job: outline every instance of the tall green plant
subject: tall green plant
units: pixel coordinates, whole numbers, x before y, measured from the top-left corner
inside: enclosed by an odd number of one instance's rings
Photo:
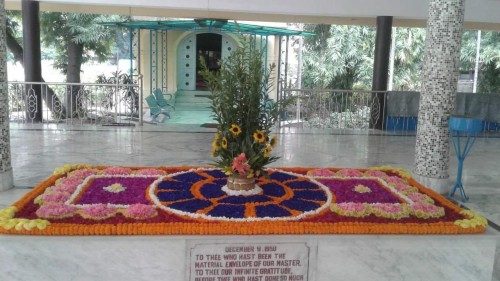
[[[479,92],[484,93],[500,93],[500,32],[490,31],[482,32],[479,65]],[[460,57],[461,63],[460,72],[473,72],[475,67],[477,40],[477,31],[471,31],[464,31],[462,41],[461,55]]]
[[[214,163],[228,174],[238,174],[250,177],[261,173],[264,166],[277,160],[277,156],[271,156],[271,150],[276,145],[277,137],[269,138],[272,128],[278,119],[281,109],[290,103],[290,99],[275,101],[268,96],[273,84],[271,73],[275,67],[273,63],[268,68],[264,65],[265,53],[257,48],[254,39],[241,38],[241,45],[232,52],[227,59],[221,61],[221,69],[217,72],[211,72],[203,59],[199,59],[202,67],[200,74],[206,81],[207,86],[211,92],[211,97],[214,120],[218,123],[218,131],[212,145],[213,149],[212,156],[219,158]],[[237,157],[242,160],[248,169],[238,169]]]
[[[409,90],[419,91],[421,86],[421,70],[423,62],[425,43],[426,30],[422,28],[407,28],[399,27],[395,29],[395,40],[394,44],[395,48],[394,53],[395,53],[394,57],[393,90],[411,91]]]
[[[306,24],[303,30],[312,32],[316,34],[315,36],[309,36],[304,38],[303,60],[303,83],[306,88],[331,89],[339,89],[370,88],[373,62],[375,30],[373,27],[361,26],[333,25],[322,25]]]

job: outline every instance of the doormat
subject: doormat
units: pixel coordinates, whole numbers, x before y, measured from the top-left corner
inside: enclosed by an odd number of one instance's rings
[[[256,178],[256,188],[248,192],[226,190],[227,176],[219,170],[211,167],[116,167],[81,165],[68,165],[58,169],[48,178],[11,206],[0,211],[0,233],[31,235],[140,235],[191,234],[195,235],[212,234],[250,235],[261,234],[467,234],[484,232],[488,222],[477,212],[462,209],[438,194],[416,182],[407,171],[388,167],[376,167],[367,169],[311,168],[268,168],[269,176]]]

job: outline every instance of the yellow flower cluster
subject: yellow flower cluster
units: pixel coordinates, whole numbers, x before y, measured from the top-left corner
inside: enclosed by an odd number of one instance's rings
[[[17,207],[12,206],[4,209],[0,210],[0,226],[6,230],[10,230],[10,229],[14,228],[18,231],[25,230],[31,230],[35,228],[42,230],[46,228],[51,223],[45,220],[39,219],[32,220],[21,218],[14,218],[14,216],[17,211]]]
[[[479,212],[471,210],[464,210],[459,213],[461,214],[470,218],[470,219],[459,220],[455,221],[455,225],[457,225],[463,228],[465,228],[486,227],[488,224],[488,222]]]
[[[122,192],[126,190],[126,187],[119,183],[116,183],[112,184],[103,188],[105,190],[109,192],[116,193]]]
[[[89,168],[93,167],[91,165],[83,164],[68,164],[61,167],[56,168],[53,173],[53,175],[60,175],[65,174],[73,170],[78,169],[82,169]]]
[[[364,203],[359,205],[362,206],[362,210],[348,210],[341,208],[338,204],[334,203],[330,205],[330,210],[333,212],[343,216],[355,217],[359,217],[359,218],[368,216],[372,214],[378,217],[397,220],[404,218],[408,218],[410,215],[410,211],[407,205],[403,204],[399,205],[400,210],[394,211],[387,211],[382,208],[378,208],[376,204],[372,204]]]
[[[266,145],[264,152],[264,157],[270,157],[272,149],[277,145],[278,140],[277,136],[273,136],[269,141],[269,139],[262,130],[256,130],[253,134],[253,138],[256,143],[265,143]],[[223,136],[221,140],[221,135],[218,131],[214,136],[214,140],[212,142],[212,146],[211,157],[217,157],[217,152],[221,149],[227,149],[228,145],[228,139]],[[236,137],[242,133],[241,127],[233,123],[228,131],[235,137]]]
[[[360,184],[359,184],[354,187],[354,191],[360,193],[369,193],[373,191],[368,187],[364,185]]]
[[[0,222],[13,218],[18,209],[14,206],[11,206],[0,210]]]

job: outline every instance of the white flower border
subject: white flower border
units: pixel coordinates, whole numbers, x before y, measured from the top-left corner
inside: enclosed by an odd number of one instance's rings
[[[256,195],[262,192],[263,191],[261,187],[257,185],[253,189],[249,190],[234,190],[230,189],[227,185],[225,185],[220,189],[228,195],[231,196],[245,196]]]
[[[163,205],[159,200],[154,193],[160,183],[167,177],[172,177],[186,173],[200,171],[209,171],[218,170],[220,169],[204,168],[197,168],[175,173],[160,177],[154,182],[152,184],[149,190],[149,194],[151,199],[157,207],[168,212],[183,216],[187,216],[194,219],[198,219],[200,218],[212,221],[220,221],[243,222],[272,221],[296,221],[312,215],[318,214],[330,206],[332,199],[332,195],[328,187],[325,186],[314,179],[307,176],[277,169],[268,169],[268,171],[280,172],[294,176],[306,178],[315,184],[317,184],[327,195],[327,201],[321,206],[314,210],[305,212],[295,217],[269,217],[257,218],[259,217],[241,218],[215,217],[203,214],[199,214],[177,210],[178,209],[173,209]]]

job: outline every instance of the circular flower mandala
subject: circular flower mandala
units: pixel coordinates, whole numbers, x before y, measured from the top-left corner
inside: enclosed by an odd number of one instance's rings
[[[248,221],[279,220],[296,220],[318,214],[328,208],[332,200],[332,195],[328,188],[320,183],[305,176],[295,174],[277,170],[269,170],[269,178],[258,178],[256,184],[263,190],[259,194],[244,196],[231,196],[221,189],[227,182],[225,174],[219,170],[213,169],[197,169],[160,178],[154,182],[149,191],[150,197],[158,207],[168,212],[193,218],[201,218],[211,220]]]

